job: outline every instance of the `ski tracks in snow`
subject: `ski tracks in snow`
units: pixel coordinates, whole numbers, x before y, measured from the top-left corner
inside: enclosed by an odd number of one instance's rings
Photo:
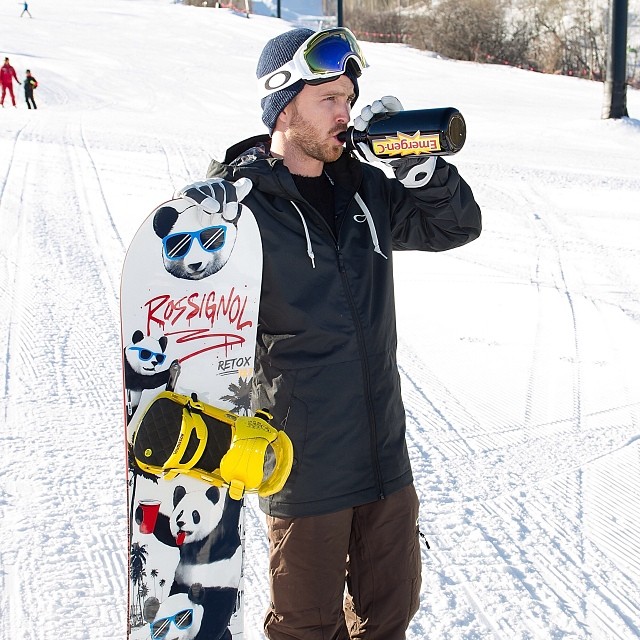
[[[264,638],[262,624],[270,599],[268,584],[265,578],[268,570],[269,556],[269,546],[267,537],[265,516],[259,509],[257,496],[251,494],[245,498],[245,529],[246,533],[245,544],[244,580],[245,598],[245,634],[248,640]]]
[[[120,273],[127,243],[151,208],[172,197],[173,189],[204,175],[208,158],[201,147],[195,150],[178,135],[164,139],[138,130],[138,120],[125,114],[122,122],[109,123],[116,149],[104,145],[102,113],[67,114],[43,111],[11,114],[13,135],[0,138],[0,157],[9,168],[0,185],[0,219],[6,240],[0,248],[0,287],[10,315],[0,327],[2,394],[0,445],[11,453],[0,472],[0,536],[8,542],[0,552],[0,611],[0,639],[49,640],[61,634],[74,639],[109,640],[125,636],[127,556],[126,487],[119,322]],[[246,566],[247,590],[263,585],[262,566]],[[251,620],[261,620],[267,602],[258,594],[251,597]],[[247,508],[249,531],[265,527],[256,504]],[[112,210],[122,202],[124,192],[130,211]],[[261,558],[266,562],[267,550],[251,540]],[[42,458],[42,451],[47,451],[45,468],[33,464]],[[145,189],[140,190],[140,174],[146,177]],[[264,530],[253,534],[263,541]],[[123,151],[128,159],[127,167],[122,164]]]
[[[51,126],[45,113],[22,129],[16,140],[10,170],[3,186],[0,214],[10,242],[3,243],[1,282],[11,302],[4,348],[14,361],[5,361],[3,405],[2,450],[11,449],[9,463],[0,470],[2,539],[14,543],[4,546],[1,560],[3,609],[11,613],[2,619],[2,637],[30,640],[58,637],[60,630],[72,638],[113,638],[123,633],[121,603],[125,587],[126,495],[122,480],[125,468],[121,416],[112,410],[120,404],[120,360],[116,318],[120,264],[112,264],[106,256],[123,254],[123,246],[109,214],[100,179],[78,122],[69,121]],[[103,442],[106,450],[121,450],[123,455],[96,460],[97,441]],[[46,467],[33,469],[33,459],[40,459],[40,451],[47,451]],[[40,196],[43,192],[56,199],[55,206]]]
[[[640,636],[640,605],[626,594],[636,593],[640,578],[637,543],[640,538],[640,460],[638,387],[631,376],[632,356],[618,338],[618,328],[640,311],[637,297],[619,292],[637,290],[637,251],[594,236],[588,224],[582,226],[556,206],[541,184],[527,179],[518,190],[503,191],[504,215],[509,215],[509,236],[503,235],[499,211],[479,242],[492,244],[476,256],[473,245],[447,256],[442,283],[416,274],[430,270],[413,257],[399,258],[401,273],[413,280],[411,292],[399,294],[400,305],[418,290],[428,298],[434,292],[434,318],[403,322],[399,354],[408,421],[408,442],[422,504],[421,527],[432,547],[424,556],[422,609],[412,624],[412,637],[577,638],[624,638]],[[517,323],[522,332],[519,341],[508,343],[502,328],[483,324],[482,305],[505,304],[505,323]],[[511,378],[504,388],[520,387],[521,395],[507,398],[500,394],[503,375]],[[476,304],[472,295],[480,280],[485,297]],[[502,189],[499,183],[484,176],[485,188]],[[610,251],[624,253],[629,259],[607,260]],[[466,306],[452,297],[470,295]],[[636,480],[631,488],[622,481],[630,476]],[[447,628],[440,622],[446,609]]]

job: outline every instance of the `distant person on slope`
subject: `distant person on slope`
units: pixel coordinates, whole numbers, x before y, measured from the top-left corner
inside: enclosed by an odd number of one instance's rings
[[[30,18],[32,18],[32,16],[28,8],[28,4],[29,3],[25,2],[23,4],[23,10],[20,16],[21,17],[23,16],[25,12],[29,15]]]
[[[21,84],[17,77],[16,71],[10,64],[9,58],[5,57],[3,66],[0,69],[0,82],[2,86],[2,93],[0,101],[0,105],[4,106],[4,101],[7,90],[9,91],[12,101],[14,107],[16,107],[16,103],[13,88],[13,80],[15,79],[18,84]]]
[[[33,96],[34,89],[38,86],[38,82],[32,75],[28,68],[26,71],[26,77],[24,81],[24,86],[25,98],[28,108],[31,109],[33,104],[33,109],[38,109]]]
[[[403,640],[410,621],[418,609],[421,578],[417,496],[405,436],[405,416],[396,355],[397,339],[392,262],[393,250],[441,251],[458,247],[479,237],[482,217],[471,190],[455,168],[441,157],[393,160],[390,176],[346,149],[338,136],[346,131],[359,90],[359,77],[367,65],[359,43],[347,28],[335,28],[317,32],[298,27],[267,41],[256,66],[262,94],[262,120],[270,133],[241,141],[228,150],[224,162],[212,161],[208,173],[209,180],[249,178],[254,185],[242,203],[252,211],[260,229],[264,263],[251,401],[253,410],[265,408],[292,439],[295,457],[293,470],[282,491],[259,502],[266,515],[270,549],[270,602],[264,629],[269,640],[347,640],[352,639]],[[354,122],[363,130],[372,117],[403,110],[398,98],[386,96],[364,108]],[[442,301],[431,301],[434,314]]]

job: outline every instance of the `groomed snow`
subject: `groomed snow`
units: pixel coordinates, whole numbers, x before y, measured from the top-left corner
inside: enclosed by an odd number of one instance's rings
[[[402,46],[363,43],[371,66],[361,79],[358,108],[385,94],[396,94],[407,108],[458,106],[468,122],[468,142],[453,160],[474,190],[484,214],[484,232],[477,242],[446,254],[395,254],[402,382],[407,406],[410,450],[422,507],[420,525],[432,548],[424,551],[422,607],[410,626],[409,639],[628,639],[640,635],[640,120],[601,121],[602,84],[502,67],[443,60]],[[126,494],[120,380],[119,277],[126,247],[142,219],[180,186],[203,177],[210,157],[222,158],[228,145],[263,131],[253,77],[256,59],[265,41],[290,26],[278,19],[177,5],[161,0],[59,0],[29,3],[33,19],[20,18],[20,2],[0,4],[3,49],[23,80],[26,67],[38,78],[37,111],[27,111],[21,87],[17,87],[18,107],[0,109],[0,284],[2,311],[0,326],[0,639],[5,640],[112,640],[126,637]],[[263,515],[249,498],[246,638],[259,640],[268,591]],[[628,90],[629,114],[640,117],[640,93]]]

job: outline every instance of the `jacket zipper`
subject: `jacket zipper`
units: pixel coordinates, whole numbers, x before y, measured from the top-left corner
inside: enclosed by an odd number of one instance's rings
[[[361,324],[358,317],[357,308],[351,292],[343,257],[338,240],[339,229],[334,233],[323,217],[314,207],[304,200],[302,201],[323,224],[334,241],[334,247],[336,252],[340,274],[349,304],[356,331],[362,369],[366,402],[367,406],[370,429],[370,452],[375,474],[379,499],[385,499],[379,459],[377,448],[377,432],[375,414],[371,399],[370,373],[366,353],[365,343]],[[345,216],[351,204],[353,198],[345,209]]]
[[[377,432],[375,414],[371,399],[370,373],[362,328],[357,313],[357,309],[352,295],[342,254],[338,245],[336,243],[336,250],[338,261],[339,269],[350,307],[356,330],[358,345],[360,353],[365,396],[367,406],[370,429],[370,437],[371,457],[376,478],[379,499],[385,499],[377,447]]]

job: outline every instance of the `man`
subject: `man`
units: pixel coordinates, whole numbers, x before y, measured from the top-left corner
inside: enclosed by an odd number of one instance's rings
[[[253,409],[266,408],[294,442],[294,468],[283,490],[259,503],[267,515],[270,550],[271,602],[264,629],[270,640],[373,638],[383,640],[401,640],[417,608],[421,579],[417,500],[405,439],[405,418],[396,359],[396,334],[392,266],[392,250],[440,251],[460,246],[478,237],[481,229],[480,211],[468,186],[443,158],[395,161],[396,178],[346,152],[338,136],[347,128],[365,60],[356,38],[344,28],[316,32],[295,28],[267,42],[256,67],[262,94],[263,121],[271,133],[238,143],[228,151],[224,163],[212,161],[207,177],[234,181],[245,175],[254,185],[242,203],[252,209],[261,231],[264,264],[252,400]],[[402,109],[398,99],[386,97],[365,108],[356,123],[362,130],[375,114]]]
[[[24,81],[25,100],[29,109],[31,109],[33,104],[33,109],[38,109],[34,99],[34,90],[38,85],[37,81],[28,68],[26,71],[26,77]]]
[[[2,86],[2,94],[0,100],[0,105],[4,106],[4,101],[7,89],[8,90],[12,100],[13,106],[16,107],[16,103],[13,88],[13,80],[15,79],[18,84],[21,84],[17,77],[16,71],[10,64],[9,58],[5,57],[3,66],[0,69],[0,83]]]

